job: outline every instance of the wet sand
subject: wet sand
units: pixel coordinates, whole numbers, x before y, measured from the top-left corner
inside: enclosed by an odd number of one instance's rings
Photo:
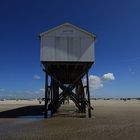
[[[36,112],[41,113],[42,111],[42,106],[39,105],[37,101],[35,102],[29,101],[29,103],[21,102],[12,103],[8,103],[0,102],[0,117],[4,111],[8,111],[13,110],[15,111],[13,117],[14,118],[0,118],[0,140],[58,140],[114,140],[140,140],[140,101],[133,100],[124,102],[125,101],[111,100],[106,101],[102,100],[97,100],[92,102],[94,109],[92,112],[92,118],[90,119],[86,118],[82,118],[76,115],[75,111],[73,111],[74,108],[72,102],[69,107],[68,105],[62,106],[59,112],[53,118],[44,120],[43,118],[15,118],[16,111],[20,110],[17,116],[21,115],[23,109],[24,111],[23,115],[32,115],[32,112]],[[37,105],[39,107],[37,111],[36,110]]]

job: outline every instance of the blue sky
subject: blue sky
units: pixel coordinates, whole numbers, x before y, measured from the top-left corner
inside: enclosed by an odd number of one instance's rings
[[[97,89],[92,92],[92,95],[96,97],[139,97],[140,87],[139,85],[140,81],[140,1],[138,0],[73,0],[61,0],[57,1],[51,0],[2,0],[0,3],[0,97],[28,97],[43,96],[44,78],[44,74],[40,66],[39,57],[40,44],[38,37],[39,33],[57,25],[67,22],[77,25],[90,31],[97,35],[95,58],[95,64],[90,71],[90,75],[95,75],[101,78],[105,73],[113,73],[115,80],[111,81],[107,81],[103,83],[103,87]]]

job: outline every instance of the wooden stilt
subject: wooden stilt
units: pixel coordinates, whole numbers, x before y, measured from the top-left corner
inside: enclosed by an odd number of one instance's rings
[[[85,108],[86,110],[85,106],[86,108],[84,100],[85,98],[84,93],[84,89],[83,84],[81,79],[80,79],[77,86],[76,87],[76,94],[78,95],[80,106],[81,104],[81,113],[85,113]]]
[[[89,82],[88,71],[86,75],[87,85],[87,92],[88,104],[88,117],[91,118],[91,110],[90,97],[89,84]]]
[[[48,106],[48,75],[46,71],[45,74],[45,109],[44,118],[47,118]]]
[[[90,97],[89,85],[88,72],[84,71],[81,75],[70,84],[67,87],[66,85],[62,83],[53,76],[48,73],[47,70],[43,70],[45,71],[45,109],[44,118],[48,118],[48,110],[51,111],[51,118],[55,112],[56,113],[58,109],[64,100],[68,97],[70,97],[73,101],[78,109],[79,109],[79,112],[84,113],[86,112],[86,104],[88,107],[88,115],[89,119],[91,116],[91,112]],[[86,74],[86,77],[87,81],[86,85],[87,86],[83,86],[82,79],[85,74]],[[51,78],[51,82],[49,87],[49,85],[48,80],[48,76],[52,77]],[[87,100],[85,94],[84,87],[86,87]],[[59,88],[63,89],[61,93],[59,93]],[[75,93],[73,91],[74,88],[76,88]],[[51,100],[48,100],[49,99]]]
[[[50,102],[51,100],[50,104],[51,116],[52,118],[53,114],[53,103],[52,105],[53,99],[53,79],[51,78],[50,90],[51,92],[51,98]]]
[[[56,104],[59,102],[59,88],[58,83],[54,80],[52,78],[53,83],[52,87],[53,91],[53,95],[52,108],[53,113],[55,113],[57,110]]]
[[[85,98],[84,92],[84,88],[83,85],[82,80],[80,80],[80,84],[81,94],[81,101],[82,113],[85,113],[86,112],[86,108],[84,100]]]

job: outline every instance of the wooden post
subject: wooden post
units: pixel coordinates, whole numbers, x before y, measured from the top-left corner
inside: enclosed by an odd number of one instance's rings
[[[46,71],[45,74],[45,111],[44,118],[47,118],[48,106],[48,75]]]
[[[87,91],[88,103],[88,117],[91,118],[91,110],[90,97],[89,84],[89,82],[88,71],[86,75],[87,85]]]
[[[78,83],[76,92],[78,96],[80,102],[81,108],[81,110],[82,108],[81,113],[85,113],[85,104],[84,100],[85,98],[84,93],[84,89],[82,81],[82,79],[80,79]]]
[[[51,93],[51,103],[50,101],[51,107],[51,118],[53,115],[53,80],[51,76],[51,86],[50,84],[51,89],[50,87]]]
[[[84,100],[85,98],[85,97],[84,93],[85,95],[84,90],[83,84],[81,79],[80,81],[80,85],[81,93],[81,101],[82,113],[85,113],[86,112],[86,108]]]

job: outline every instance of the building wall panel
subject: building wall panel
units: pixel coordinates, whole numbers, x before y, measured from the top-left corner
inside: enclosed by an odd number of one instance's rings
[[[60,28],[50,32],[46,34],[41,37],[41,58],[40,56],[41,61],[76,61],[89,62],[94,61],[94,40],[91,36],[70,26],[64,26]]]

